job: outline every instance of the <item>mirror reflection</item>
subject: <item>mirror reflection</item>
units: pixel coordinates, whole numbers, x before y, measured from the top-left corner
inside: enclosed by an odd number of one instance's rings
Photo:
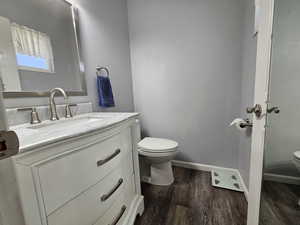
[[[2,74],[6,92],[39,92],[48,91],[55,87],[60,87],[69,92],[83,91],[84,86],[82,82],[83,66],[79,56],[78,42],[75,23],[75,19],[76,13],[74,7],[69,3],[63,0],[0,0],[1,7],[0,10],[0,49]]]
[[[269,108],[280,106],[280,115],[269,114],[267,123],[266,142],[264,156],[264,176],[261,201],[260,222],[261,225],[299,225],[300,217],[300,135],[299,129],[300,125],[299,115],[300,105],[299,101],[300,97],[300,91],[299,87],[300,79],[300,65],[299,61],[300,55],[300,28],[298,25],[300,18],[300,0],[275,0],[272,48],[272,53],[270,79],[270,87]]]

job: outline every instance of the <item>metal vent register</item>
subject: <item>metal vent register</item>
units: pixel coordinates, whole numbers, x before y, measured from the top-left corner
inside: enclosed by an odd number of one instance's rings
[[[214,169],[211,171],[212,181],[212,185],[216,187],[228,189],[241,192],[245,192],[244,191],[243,187],[241,183],[240,177],[237,171],[225,170],[218,169]]]

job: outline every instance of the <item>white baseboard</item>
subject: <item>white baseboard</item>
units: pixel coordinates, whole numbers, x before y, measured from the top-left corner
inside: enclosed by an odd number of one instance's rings
[[[247,201],[248,201],[249,191],[241,174],[238,169],[237,171],[239,175],[240,180],[244,191],[244,195]]]
[[[247,187],[245,184],[244,180],[239,171],[239,170],[231,168],[221,167],[205,164],[196,163],[183,161],[176,160],[172,160],[172,165],[185,168],[197,170],[210,172],[211,170],[216,169],[231,171],[234,171],[238,173],[243,187],[245,197],[248,202],[248,198],[249,192]]]
[[[220,169],[225,170],[236,171],[236,169],[230,168],[221,167],[205,164],[196,163],[183,161],[175,160],[173,160],[172,163],[175,166],[191,169],[199,170],[203,171],[207,171],[209,172],[213,169]]]
[[[283,183],[289,184],[300,185],[300,177],[295,177],[291,176],[281,175],[270,173],[264,173],[264,176],[263,176],[265,180],[270,181],[278,182]]]

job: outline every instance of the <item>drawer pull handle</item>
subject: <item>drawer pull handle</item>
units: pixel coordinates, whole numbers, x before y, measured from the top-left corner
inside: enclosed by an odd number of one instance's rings
[[[118,216],[114,219],[112,223],[108,224],[109,225],[117,225],[119,221],[122,217],[126,210],[126,206],[124,205],[123,205],[120,212],[119,212]]]
[[[113,194],[113,193],[117,191],[120,186],[122,185],[123,181],[122,177],[121,179],[118,180],[118,182],[108,194],[104,194],[101,198],[101,202],[102,200],[103,202],[110,198]]]
[[[121,153],[121,150],[119,149],[117,149],[113,154],[102,160],[97,161],[97,166],[99,167],[103,165],[111,160]]]

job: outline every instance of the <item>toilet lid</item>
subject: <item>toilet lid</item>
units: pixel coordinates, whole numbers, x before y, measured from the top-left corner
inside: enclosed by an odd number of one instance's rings
[[[143,151],[152,152],[165,152],[176,151],[178,146],[178,143],[174,141],[166,139],[156,138],[152,138],[148,137],[146,138],[145,138],[141,141],[138,143],[138,147]]]
[[[294,155],[296,159],[300,160],[300,151],[296,151],[298,152],[294,152]]]

